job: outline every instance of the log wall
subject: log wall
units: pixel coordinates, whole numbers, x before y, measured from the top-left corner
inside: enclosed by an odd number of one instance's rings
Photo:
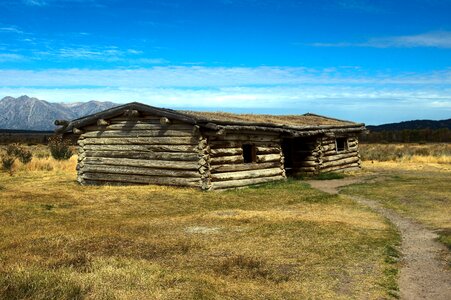
[[[282,153],[280,137],[276,134],[272,134],[265,132],[252,131],[254,132],[227,133],[226,135],[217,135],[207,132],[203,133],[208,139],[209,157],[208,189],[216,190],[241,187],[249,185],[284,179],[286,177],[284,167],[284,158]],[[255,145],[256,161],[251,163],[245,163],[243,153],[243,144],[250,144]]]
[[[358,140],[356,136],[348,136],[347,139],[347,146],[345,150],[341,151],[337,151],[336,146],[336,138],[332,137],[323,137],[321,140],[321,150],[319,159],[320,165],[320,173],[335,171],[333,172],[342,171],[347,171],[361,168],[361,161],[359,152],[358,147]]]
[[[291,150],[292,170],[291,174],[295,176],[303,174],[315,174],[319,173],[320,167],[321,147],[321,143],[319,138],[315,137],[313,138],[298,138],[294,139],[291,143]]]
[[[154,116],[146,116],[137,118],[120,117],[111,119],[101,126],[91,126],[80,128],[83,132],[78,140],[79,148],[79,153],[77,169],[78,173],[78,181],[82,184],[153,184],[201,187],[203,183],[201,174],[206,164],[205,150],[206,140],[200,136],[200,132],[196,126],[172,120],[169,124],[160,124],[160,117]]]

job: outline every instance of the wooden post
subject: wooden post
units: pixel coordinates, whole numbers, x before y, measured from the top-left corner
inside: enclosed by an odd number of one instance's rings
[[[167,117],[161,117],[160,120],[160,124],[166,126],[171,124],[170,118],[169,120]]]

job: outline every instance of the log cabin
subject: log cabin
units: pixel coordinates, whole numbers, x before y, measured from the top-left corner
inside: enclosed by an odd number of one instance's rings
[[[364,124],[331,118],[309,113],[302,115],[267,115],[185,111],[165,109],[134,102],[70,121],[56,120],[55,125],[61,126],[55,132],[62,134],[74,134],[78,136],[78,148],[77,181],[84,185],[113,184],[149,184],[182,186],[199,188],[205,190],[218,190],[234,188],[284,179],[288,176],[352,170],[361,168],[361,163],[358,146],[358,135],[366,130]]]

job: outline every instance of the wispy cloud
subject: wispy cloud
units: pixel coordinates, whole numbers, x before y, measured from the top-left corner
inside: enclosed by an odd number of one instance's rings
[[[14,26],[8,26],[6,27],[2,27],[0,28],[0,32],[6,33],[23,34],[24,34],[24,31],[20,30],[18,27]]]
[[[18,61],[22,61],[26,60],[26,57],[23,56],[18,54],[12,53],[0,53],[0,62]]]
[[[23,0],[23,3],[30,6],[43,6],[47,5],[47,2],[43,0]]]
[[[52,101],[84,101],[93,99],[120,103],[138,101],[163,107],[222,110],[275,113],[301,113],[309,111],[345,118],[373,122],[378,118],[389,116],[392,111],[393,120],[399,120],[399,114],[406,114],[406,118],[437,118],[451,114],[451,70],[412,74],[365,74],[362,70],[353,68],[318,69],[283,67],[258,67],[252,68],[216,67],[161,66],[143,69],[107,69],[101,70],[73,69],[69,70],[59,69],[38,71],[14,70],[0,70],[0,95],[16,95],[26,94]],[[385,111],[384,116],[376,112]]]
[[[432,32],[414,35],[394,36],[390,37],[374,38],[368,40],[364,42],[349,42],[327,43],[318,42],[310,44],[311,46],[322,47],[363,47],[386,48],[406,48],[423,47],[446,48],[451,48],[451,32],[447,31],[439,31],[435,32]]]

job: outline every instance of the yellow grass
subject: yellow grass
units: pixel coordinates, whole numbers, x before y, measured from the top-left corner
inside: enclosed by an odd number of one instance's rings
[[[359,146],[362,160],[367,161],[394,161],[404,163],[424,163],[451,164],[451,145],[444,143],[440,144],[437,143],[433,144],[362,144]]]
[[[13,177],[4,172],[0,173],[0,298],[5,299],[277,299],[312,299],[387,298],[389,290],[396,289],[396,269],[387,256],[398,241],[397,234],[384,218],[342,196],[333,196],[311,189],[301,181],[291,180],[287,182],[268,184],[262,187],[215,193],[208,193],[192,189],[152,186],[80,186],[75,182],[75,156],[70,161],[58,162],[48,158],[36,158],[27,166],[18,165]]]
[[[368,183],[352,186],[345,189],[345,193],[350,193],[376,199],[388,207],[417,220],[438,231],[441,241],[451,248],[451,164],[420,162],[396,162],[390,161],[386,162],[368,161],[363,163],[364,172],[368,175],[373,176],[378,179]]]

